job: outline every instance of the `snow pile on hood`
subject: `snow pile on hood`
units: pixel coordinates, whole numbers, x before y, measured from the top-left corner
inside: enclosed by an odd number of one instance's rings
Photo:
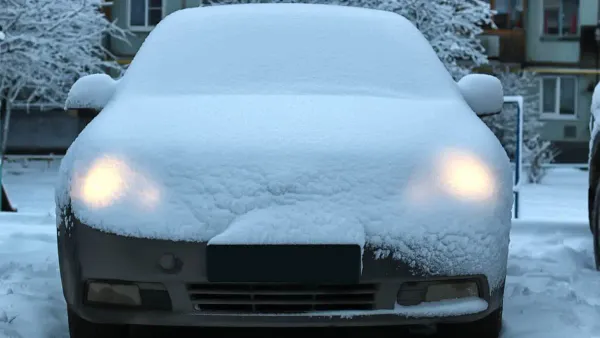
[[[106,74],[91,74],[83,77],[77,80],[70,90],[67,97],[65,105],[65,109],[69,109],[73,108],[78,109],[83,109],[87,108],[92,109],[101,110],[113,96],[118,81],[113,79]]]
[[[57,207],[63,210],[70,204],[76,217],[93,228],[128,236],[217,243],[354,243],[377,250],[381,256],[391,255],[431,274],[487,274],[493,289],[502,284],[506,264],[512,200],[512,177],[508,159],[497,139],[468,106],[454,82],[425,39],[407,20],[391,13],[343,7],[300,5],[238,5],[183,10],[169,16],[150,34],[107,106],[77,138],[62,161],[57,192]]]

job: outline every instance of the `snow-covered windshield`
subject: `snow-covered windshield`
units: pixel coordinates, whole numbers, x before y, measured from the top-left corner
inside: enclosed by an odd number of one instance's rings
[[[433,91],[437,98],[458,97],[456,85],[424,37],[409,21],[397,15],[381,11],[368,11],[338,6],[267,5],[226,6],[186,9],[170,15],[153,30],[136,56],[123,81],[121,93],[138,93],[146,95],[165,94],[312,94],[365,95],[404,97],[430,97]]]

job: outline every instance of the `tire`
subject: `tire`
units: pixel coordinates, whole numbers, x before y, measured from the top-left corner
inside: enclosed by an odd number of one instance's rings
[[[70,309],[68,311],[68,321],[70,337],[71,338],[125,338],[129,337],[129,327],[126,325],[102,324],[90,322],[82,318]]]
[[[441,324],[438,328],[443,337],[466,337],[489,338],[498,338],[500,335],[502,327],[502,316],[503,308],[501,307],[488,315],[488,316],[477,321],[468,323],[452,324]]]
[[[593,244],[595,264],[596,270],[600,270],[600,239],[599,237],[600,233],[599,228],[600,228],[599,224],[600,218],[600,207],[598,199],[600,196],[600,183],[596,187],[596,197],[593,203],[592,207],[590,227],[592,228]]]

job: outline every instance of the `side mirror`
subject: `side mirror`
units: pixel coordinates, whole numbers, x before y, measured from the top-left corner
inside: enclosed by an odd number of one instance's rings
[[[499,79],[491,75],[479,74],[469,74],[458,81],[458,85],[465,100],[473,111],[480,117],[494,115],[499,113],[502,111],[504,103],[504,96],[502,84]]]
[[[103,109],[113,96],[118,82],[106,74],[94,74],[81,77],[74,83],[69,92],[65,104],[65,110],[72,109],[93,109],[99,111]]]

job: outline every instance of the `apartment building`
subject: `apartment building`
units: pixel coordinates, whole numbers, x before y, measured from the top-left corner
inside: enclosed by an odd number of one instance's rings
[[[565,163],[587,163],[590,115],[589,111],[593,89],[598,80],[598,47],[594,33],[598,22],[600,6],[598,0],[488,0],[497,13],[495,19],[498,30],[487,30],[482,40],[492,61],[511,65],[516,68],[538,73],[539,81],[537,91],[540,100],[539,109],[545,124],[542,134],[543,139],[552,141],[560,153],[556,162]]]

